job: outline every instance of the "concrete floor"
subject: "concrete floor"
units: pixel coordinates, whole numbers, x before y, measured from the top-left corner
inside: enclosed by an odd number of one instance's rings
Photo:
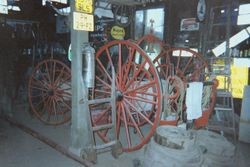
[[[69,158],[42,142],[37,139],[26,133],[20,129],[12,125],[4,119],[0,119],[0,167],[65,167],[84,167],[81,164]],[[35,117],[31,115],[28,111],[28,106],[21,104],[16,104],[13,109],[12,118],[21,124],[31,129],[56,142],[60,145],[66,148],[70,148],[70,123],[64,125],[56,126],[51,126],[45,125],[41,122]],[[92,166],[97,167],[133,167],[137,165],[140,158],[141,161],[143,154],[143,149],[130,153],[124,153],[117,159],[113,158],[110,151],[103,152],[98,154],[97,163]]]
[[[7,122],[1,119],[0,120],[0,167],[68,167],[82,167],[83,165],[69,158],[47,145],[43,143],[16,127],[11,125]],[[35,118],[31,116],[27,109],[28,109],[27,105],[20,104],[16,104],[13,109],[13,118],[22,124],[34,130],[64,146],[67,148],[70,146],[70,124],[62,125],[57,127],[49,126],[45,125]],[[102,153],[98,154],[98,163],[92,166],[96,167],[140,167],[140,162],[143,162],[144,148],[141,149],[141,150],[130,153],[123,153],[118,159],[114,159],[109,152]],[[236,142],[237,149],[236,152],[237,166],[242,167],[250,167],[250,144]]]

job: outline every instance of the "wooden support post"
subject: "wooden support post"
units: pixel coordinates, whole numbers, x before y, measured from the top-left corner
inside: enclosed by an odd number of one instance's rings
[[[71,36],[72,58],[71,66],[72,94],[72,113],[71,136],[71,144],[70,148],[72,152],[79,156],[82,156],[84,150],[90,145],[91,145],[90,136],[91,135],[88,126],[87,114],[88,114],[84,107],[84,104],[80,104],[80,100],[83,98],[87,98],[87,95],[85,94],[86,97],[82,97],[83,95],[82,89],[83,90],[84,90],[81,85],[82,71],[82,45],[84,42],[88,42],[88,32],[84,31],[74,30],[73,27],[73,13],[75,10],[75,0],[71,0],[70,2],[71,10],[72,11],[70,16],[71,28]]]

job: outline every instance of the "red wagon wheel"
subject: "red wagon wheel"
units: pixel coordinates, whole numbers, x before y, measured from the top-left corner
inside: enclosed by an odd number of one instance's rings
[[[144,51],[136,44],[130,41],[112,41],[100,48],[96,54],[96,73],[95,84],[96,82],[95,91],[95,99],[102,98],[111,95],[111,86],[112,76],[111,67],[114,67],[116,75],[115,81],[116,99],[116,112],[117,116],[116,129],[116,135],[122,144],[123,150],[127,152],[139,149],[148,141],[153,134],[158,124],[161,111],[161,88],[157,72],[153,64]],[[98,125],[112,121],[111,120],[111,105],[107,104],[100,106],[92,106],[91,111],[93,126]],[[103,130],[96,133],[106,142],[109,141],[110,130]]]
[[[184,111],[186,106],[181,103],[184,103],[184,91],[185,93],[184,85],[186,82],[195,81],[204,81],[208,73],[208,67],[207,62],[203,59],[201,55],[194,51],[186,48],[170,48],[163,53],[165,54],[158,55],[153,61],[156,67],[160,77],[162,79],[163,93],[165,97],[164,104],[164,112],[167,111],[166,115],[171,112],[176,111],[180,116],[182,118],[180,111]],[[173,86],[176,92],[180,93],[173,93],[179,96],[170,96],[168,91],[169,86]],[[168,82],[168,80],[174,78],[173,82]],[[181,96],[178,95],[180,95],[181,92]]]
[[[35,114],[38,119],[47,124],[53,125],[57,125],[62,124],[68,122],[71,118],[71,72],[68,66],[60,61],[52,59],[48,59],[40,62],[33,70],[29,80],[28,91],[29,104],[32,110]]]
[[[208,65],[207,63],[200,54],[190,49],[186,48],[172,48],[167,50],[165,56],[167,56],[169,59],[174,68],[174,74],[181,78],[184,82],[197,81],[204,81],[206,77],[208,74]],[[155,59],[159,59],[161,57],[159,57]]]

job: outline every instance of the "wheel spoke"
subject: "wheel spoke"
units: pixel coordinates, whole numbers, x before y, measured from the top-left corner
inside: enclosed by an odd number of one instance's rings
[[[93,122],[96,126],[97,124],[106,114],[107,116],[111,108],[111,106],[108,107],[108,108],[101,112],[100,116],[99,114],[98,116],[95,121],[94,119]]]
[[[105,85],[103,86],[110,88],[111,90],[111,88],[110,84],[109,84],[97,76],[96,75],[96,79],[104,85],[101,86]]]
[[[68,110],[71,110],[71,107],[68,103],[67,105],[67,101],[64,101],[66,100],[62,97],[61,96],[60,101],[63,105],[64,103],[64,107],[67,107]]]
[[[41,87],[31,86],[30,88],[41,91],[47,92],[47,89],[45,89]]]
[[[106,97],[106,95],[110,95],[111,94],[110,91],[107,91],[95,89],[95,92],[98,93],[104,94]]]
[[[38,97],[44,96],[44,93],[36,93],[35,95],[31,95],[29,96],[35,99],[36,98],[40,98]]]
[[[64,73],[64,69],[66,68],[62,67],[62,69],[60,71],[59,76],[58,74],[54,82],[56,86],[58,83],[59,81],[60,83],[60,78],[62,77]]]
[[[129,72],[133,66],[134,64],[132,61],[134,57],[134,50],[132,50],[129,46],[129,55],[128,60],[124,67],[125,71],[124,72],[123,78],[123,82],[124,84],[127,80],[128,81],[129,76]]]
[[[131,79],[131,81],[130,79],[126,85],[126,89],[131,86],[132,82],[134,82],[140,73],[140,72],[144,70],[141,70],[144,68],[146,63],[148,62],[146,61],[145,61],[139,65],[139,69],[135,72],[137,73],[134,73],[134,75]]]
[[[194,54],[193,56],[192,54],[192,56],[188,61],[182,71],[183,73],[184,74],[185,74],[187,69],[191,63],[193,59]]]
[[[47,119],[47,120],[45,121],[50,122],[52,113],[52,108],[51,103],[52,105],[52,101],[51,97],[48,97],[45,103],[45,107],[48,114]]]
[[[57,105],[55,104],[57,104],[54,98],[52,100],[52,106],[54,111],[53,111],[55,118],[56,121],[60,120],[58,118],[58,116]]]
[[[143,91],[148,90],[148,89],[153,87],[156,83],[156,81],[151,81],[147,83],[137,87],[133,89],[128,89],[128,90],[124,92],[126,94],[135,92],[141,90]]]
[[[121,44],[119,44],[118,47],[118,75],[119,73],[118,78],[119,76],[118,81],[119,84],[117,85],[121,86],[122,82],[122,76],[123,78],[122,71],[122,51]],[[118,89],[121,89],[121,87],[118,87]]]
[[[151,104],[155,105],[158,103],[152,100],[150,100],[146,98],[144,98],[140,96],[132,96],[134,97],[130,96],[124,95],[124,97],[131,100],[140,101],[142,102]]]
[[[36,105],[33,107],[37,108],[41,108],[39,107],[42,103],[43,105],[43,100],[41,100],[37,103],[33,105]]]
[[[106,73],[107,78],[109,81],[110,83],[112,80],[110,74],[108,73],[106,69],[103,65],[99,59],[96,59],[97,62],[101,69],[100,68],[101,71],[99,72],[103,73],[103,71],[105,75]]]
[[[68,75],[60,81],[61,82],[54,87],[57,88],[58,88],[62,86],[63,84],[70,85],[71,88],[70,82],[71,84],[71,79],[70,81],[71,77],[72,76]]]
[[[53,66],[52,75],[52,82],[55,83],[55,79],[56,67],[56,62],[53,62]]]
[[[117,105],[117,109],[118,113],[117,111],[117,116],[116,131],[116,137],[119,139],[120,130],[121,126],[121,111],[122,107],[121,109],[121,103],[118,103]]]
[[[62,90],[58,90],[54,92],[56,93],[55,94],[57,97],[61,97],[71,99],[72,96],[70,92]]]
[[[129,149],[131,146],[131,139],[129,131],[128,127],[129,129],[127,122],[127,118],[125,108],[123,102],[121,105],[121,109],[122,115],[124,122],[125,125],[124,125],[126,133],[126,137],[128,146]]]
[[[145,92],[141,91],[143,92],[137,91],[136,90],[136,94],[147,95],[148,96],[157,97],[158,94],[153,92],[147,92],[143,91]]]
[[[182,49],[181,51],[180,49],[179,54],[177,58],[177,63],[176,68],[179,69],[180,61],[181,61]]]
[[[37,79],[32,76],[32,84],[34,84],[40,87],[44,88],[48,88],[49,87],[47,83],[42,82],[42,81]]]
[[[127,105],[124,105],[125,109],[126,109],[126,113],[128,113],[128,114],[134,125],[134,126],[136,129],[138,133],[141,140],[144,140],[144,136],[143,136],[141,131],[137,124],[136,123],[131,113],[129,107],[128,109]]]
[[[50,78],[50,74],[49,70],[50,72],[47,62],[44,63],[45,67],[45,74],[47,74],[47,76],[49,83],[52,83],[51,76]]]
[[[132,104],[132,103],[127,100],[124,101],[131,106],[134,111],[135,111],[145,119],[149,124],[153,126],[154,123],[151,121],[143,114],[139,111],[138,111],[137,107]]]

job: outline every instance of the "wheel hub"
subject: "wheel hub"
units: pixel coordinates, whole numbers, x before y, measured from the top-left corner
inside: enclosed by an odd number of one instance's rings
[[[53,96],[55,93],[56,92],[52,89],[50,89],[49,88],[48,93],[49,96]]]
[[[116,94],[116,100],[118,101],[122,101],[123,99],[123,95],[121,91],[117,91]]]

